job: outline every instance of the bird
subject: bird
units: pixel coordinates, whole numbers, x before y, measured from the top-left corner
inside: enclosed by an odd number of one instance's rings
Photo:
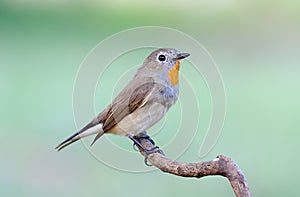
[[[137,136],[151,127],[164,117],[172,105],[176,104],[179,94],[179,77],[180,61],[191,55],[188,53],[184,53],[172,48],[160,48],[155,50],[149,55],[138,69],[131,81],[125,87],[112,101],[108,106],[85,126],[80,130],[69,137],[55,148],[58,151],[75,142],[82,138],[92,135],[96,135],[91,144],[92,145],[104,134],[114,134],[129,137],[133,142],[141,147],[146,153],[150,153],[150,151],[144,148],[135,136]]]

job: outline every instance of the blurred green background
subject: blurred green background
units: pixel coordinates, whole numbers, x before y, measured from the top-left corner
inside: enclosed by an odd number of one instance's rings
[[[156,171],[149,173],[131,173],[115,170],[99,162],[91,156],[80,142],[61,152],[53,151],[56,145],[76,130],[72,107],[72,94],[74,81],[80,64],[88,52],[103,39],[122,30],[138,26],[155,25],[175,28],[192,36],[205,46],[216,61],[222,75],[226,89],[227,107],[225,124],[217,144],[207,156],[201,159],[197,156],[204,133],[199,132],[189,148],[178,161],[193,161],[210,160],[220,153],[234,158],[245,174],[254,196],[299,196],[299,190],[295,187],[298,182],[300,160],[297,156],[299,148],[300,88],[300,25],[300,2],[291,0],[283,1],[237,1],[231,0],[217,1],[177,1],[179,0],[141,2],[136,0],[126,1],[81,2],[77,1],[21,1],[13,0],[0,2],[0,110],[1,128],[0,147],[0,196],[169,196],[234,196],[230,185],[224,177],[207,177],[199,180],[177,177]],[[109,103],[102,102],[97,108],[99,111]],[[102,88],[101,91],[111,94],[111,89]],[[131,145],[129,140],[119,139]],[[165,139],[155,139],[157,143]],[[141,164],[144,158],[140,157]]]

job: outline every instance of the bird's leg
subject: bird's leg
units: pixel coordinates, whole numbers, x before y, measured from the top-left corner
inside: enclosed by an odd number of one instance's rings
[[[157,146],[149,150],[147,149],[141,144],[140,139],[146,139],[150,140],[150,141],[154,146],[154,143],[152,139],[148,136],[147,137],[131,136],[129,135],[128,137],[134,142],[134,146],[138,145],[139,147],[143,149],[143,150],[147,155],[158,151],[159,150],[159,146],[158,148]]]
[[[133,144],[133,148],[135,151],[139,151],[136,146],[139,144],[136,142],[138,140],[140,143],[140,139],[145,139],[142,137],[146,136],[145,137],[149,138],[151,143],[154,145],[154,141],[147,135],[145,131],[139,134],[134,136],[132,135],[128,135],[129,138],[134,142]],[[142,149],[144,150],[145,148],[140,145],[140,147],[144,148]]]
[[[146,133],[145,136],[136,135],[138,136],[132,136],[132,138],[134,138],[139,141],[142,139],[144,139],[149,140],[154,146],[155,144],[155,143]],[[135,151],[139,151],[138,150],[136,147],[137,143],[132,139],[134,141],[133,148]],[[157,145],[156,148],[159,148]],[[129,138],[131,139],[130,135]],[[144,147],[143,150],[145,150]]]
[[[150,166],[152,166],[153,165],[148,162],[148,155],[152,153],[158,152],[162,154],[164,153],[158,148],[160,147],[156,146],[153,148],[149,150],[144,147],[141,143],[140,140],[142,139],[146,139],[150,141],[154,146],[155,144],[155,142],[149,137],[145,131],[141,133],[135,136],[128,135],[129,138],[134,142],[133,147],[136,150],[138,150],[134,147],[138,146],[143,149],[143,150],[146,154],[144,161],[145,165]]]
[[[136,138],[140,141],[142,139],[144,139],[149,140],[155,147],[155,142],[151,139],[149,135],[147,135],[146,131],[144,131],[135,136],[135,138]]]

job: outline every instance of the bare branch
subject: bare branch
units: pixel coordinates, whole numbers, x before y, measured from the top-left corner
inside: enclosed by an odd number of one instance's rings
[[[148,155],[144,152],[142,148],[138,147],[141,154],[145,156],[150,163],[154,166],[158,168],[163,172],[173,174],[177,176],[201,178],[201,177],[215,175],[220,175],[226,177],[229,181],[237,197],[252,197],[244,175],[236,163],[235,163],[228,157],[221,155],[217,156],[215,160],[196,163],[191,163],[179,162],[169,159],[163,155],[162,150]],[[143,137],[138,139],[146,150],[151,150],[156,147],[151,143],[151,139],[147,137],[146,133],[143,133]]]

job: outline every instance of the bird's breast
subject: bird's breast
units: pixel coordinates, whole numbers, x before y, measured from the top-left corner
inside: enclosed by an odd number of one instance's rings
[[[179,80],[178,79],[178,75],[180,67],[180,62],[181,61],[177,60],[173,67],[172,67],[168,73],[168,75],[169,83],[174,86],[178,84]]]
[[[165,104],[165,105],[169,107],[168,108],[172,106],[177,100],[178,99],[179,89],[178,85],[176,86],[165,86],[165,88],[159,92],[163,96],[161,102]]]

